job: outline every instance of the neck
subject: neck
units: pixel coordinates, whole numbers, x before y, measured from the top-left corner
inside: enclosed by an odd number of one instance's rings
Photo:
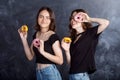
[[[49,29],[47,28],[42,28],[40,32],[43,33],[45,33],[49,31]]]
[[[78,34],[84,32],[84,29],[81,27],[80,27],[76,29],[77,33]]]

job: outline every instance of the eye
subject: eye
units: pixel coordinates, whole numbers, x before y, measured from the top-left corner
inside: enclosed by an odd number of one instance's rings
[[[46,16],[46,19],[52,19],[48,16]]]
[[[43,18],[45,16],[39,15],[39,18]]]

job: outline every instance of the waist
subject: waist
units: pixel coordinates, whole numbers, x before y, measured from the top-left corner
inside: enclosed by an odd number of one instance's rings
[[[71,75],[84,75],[89,73],[85,72],[80,72],[82,73],[78,73],[70,74]]]
[[[39,70],[40,70],[52,65],[53,64],[45,64],[37,63],[37,65],[36,69]]]

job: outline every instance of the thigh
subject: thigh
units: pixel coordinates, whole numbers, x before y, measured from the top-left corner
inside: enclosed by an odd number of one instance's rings
[[[77,74],[72,74],[69,76],[69,80],[90,80],[88,74],[86,73],[79,73]]]

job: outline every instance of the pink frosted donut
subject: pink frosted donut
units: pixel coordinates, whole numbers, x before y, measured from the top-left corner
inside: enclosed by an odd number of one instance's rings
[[[78,22],[82,22],[83,20],[83,14],[79,13],[74,16],[74,20]]]
[[[38,47],[40,47],[40,40],[36,38],[36,39],[33,40],[33,46]]]

